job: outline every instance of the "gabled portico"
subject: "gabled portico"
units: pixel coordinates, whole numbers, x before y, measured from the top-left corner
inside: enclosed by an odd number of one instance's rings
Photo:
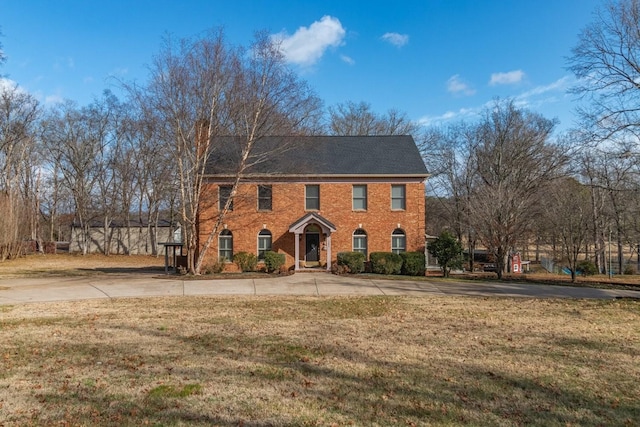
[[[289,232],[294,233],[295,239],[295,271],[300,271],[300,242],[305,236],[305,254],[312,254],[317,250],[318,262],[320,261],[320,232],[325,238],[324,247],[326,254],[327,263],[326,270],[331,271],[331,234],[336,231],[335,225],[317,213],[313,212],[305,215],[293,223],[289,228]],[[307,255],[305,255],[305,260],[307,259]]]

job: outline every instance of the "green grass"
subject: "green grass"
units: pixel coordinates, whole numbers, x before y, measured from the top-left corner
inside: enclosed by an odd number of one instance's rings
[[[177,387],[173,385],[162,385],[155,387],[148,392],[147,397],[148,399],[152,399],[185,398],[192,395],[200,393],[202,386],[198,384],[188,384],[181,387]]]

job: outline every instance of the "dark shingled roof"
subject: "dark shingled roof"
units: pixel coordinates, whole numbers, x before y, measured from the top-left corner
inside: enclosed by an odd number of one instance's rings
[[[362,176],[428,177],[427,171],[418,149],[412,137],[406,136],[300,136],[266,137],[260,139],[256,144],[249,160],[250,167],[245,171],[244,176],[276,175],[287,176]],[[206,168],[206,175],[235,175],[240,156],[241,139],[234,137],[221,137],[214,140],[214,147]]]

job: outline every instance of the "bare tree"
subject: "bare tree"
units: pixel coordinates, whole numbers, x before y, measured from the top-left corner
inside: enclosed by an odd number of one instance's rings
[[[265,147],[261,145],[263,136],[305,134],[309,131],[308,123],[314,124],[319,113],[320,102],[311,89],[290,70],[285,65],[284,57],[267,33],[256,33],[256,39],[249,50],[249,55],[242,55],[243,60],[236,69],[233,87],[229,97],[231,110],[230,123],[239,146],[235,149],[239,152],[230,194],[223,208],[215,219],[206,239],[201,245],[196,265],[197,273],[205,259],[206,253],[222,225],[224,218],[233,202],[239,184],[245,173],[251,166],[267,161],[275,155],[290,148],[285,146]],[[210,132],[206,134],[209,143],[214,143],[215,135]]]
[[[188,268],[191,273],[196,273],[195,258],[198,248],[198,225],[203,183],[204,168],[211,151],[210,139],[199,133],[204,131],[209,135],[226,132],[228,120],[227,95],[232,82],[233,66],[239,59],[239,54],[233,49],[229,49],[222,31],[217,31],[200,40],[182,40],[177,44],[167,37],[163,49],[154,59],[150,72],[150,83],[135,95],[141,106],[151,109],[159,119],[155,131],[159,141],[171,153],[179,181],[180,211],[188,257]]]
[[[329,124],[330,132],[335,135],[345,135],[349,136],[368,135],[412,135],[416,134],[419,128],[417,124],[408,119],[407,115],[394,109],[389,110],[386,114],[380,115],[373,112],[370,104],[363,102],[357,103],[350,101],[345,103],[341,103],[329,108]]]
[[[477,237],[472,225],[470,207],[470,200],[472,193],[475,179],[476,167],[473,153],[475,141],[475,126],[464,123],[458,123],[443,129],[430,129],[423,133],[423,138],[420,145],[426,164],[431,175],[428,182],[431,195],[436,196],[441,205],[432,212],[443,212],[447,219],[449,226],[460,242],[466,242],[470,257],[469,269],[474,270],[474,253],[477,241]]]
[[[80,109],[70,100],[54,109],[43,123],[45,148],[51,160],[55,165],[55,169],[59,171],[65,185],[70,191],[73,197],[75,218],[77,225],[81,231],[78,237],[81,250],[84,255],[88,252],[90,240],[90,225],[95,216],[94,202],[96,197],[94,187],[99,177],[104,140],[103,135],[103,130],[95,119],[90,108],[85,107]]]
[[[158,118],[153,111],[147,109],[141,112],[132,124],[134,129],[140,168],[136,176],[140,193],[140,198],[138,208],[138,218],[141,223],[146,221],[152,254],[158,255],[158,230],[161,212],[164,211],[172,227],[176,225],[178,189],[177,177],[175,176],[174,159],[172,152],[156,138],[156,133]]]
[[[573,178],[565,178],[556,182],[545,194],[543,199],[545,208],[542,218],[551,225],[553,229],[559,236],[562,242],[563,256],[571,273],[572,282],[575,282],[578,264],[581,256],[586,253],[589,240],[591,215],[591,204],[589,188],[581,184]]]
[[[470,217],[472,226],[478,237],[495,257],[498,277],[501,278],[507,264],[507,258],[519,239],[529,235],[534,221],[540,213],[540,202],[542,194],[547,190],[550,183],[562,173],[562,169],[568,159],[567,155],[549,141],[555,122],[537,114],[516,108],[512,101],[496,101],[495,105],[487,111],[475,131],[475,143],[473,153],[476,170],[476,178],[470,203]]]
[[[178,177],[181,218],[187,250],[188,271],[198,274],[210,245],[232,203],[240,177],[250,164],[265,160],[255,157],[254,149],[264,135],[303,131],[307,118],[317,117],[318,100],[304,83],[286,68],[283,57],[266,33],[257,34],[256,42],[247,50],[228,45],[222,30],[218,30],[199,40],[183,40],[176,44],[167,38],[164,48],[156,58],[151,69],[150,83],[143,91],[137,91],[138,99],[159,117],[158,135],[166,148],[171,152]],[[202,218],[201,213],[216,201],[203,192],[205,180],[205,169],[218,140],[221,135],[238,135],[242,144],[237,148],[241,154],[235,169],[233,189],[225,207],[216,218]],[[208,236],[203,242],[199,242],[200,234]],[[198,228],[206,222],[206,229]]]
[[[0,43],[0,65],[2,65],[6,60],[6,55],[4,51],[2,43]],[[0,29],[0,37],[4,36],[3,35],[2,31]]]
[[[605,257],[605,247],[608,240],[613,239],[616,249],[616,259],[615,263],[619,272],[624,272],[626,246],[630,247],[632,253],[637,251],[637,246],[639,242],[637,220],[638,189],[640,186],[637,160],[631,155],[621,156],[615,152],[604,152],[593,149],[589,151],[584,150],[582,162],[582,174],[588,181],[592,195],[594,240],[600,263],[597,265],[602,273],[608,270],[604,261]]]
[[[21,249],[21,242],[26,238],[39,239],[37,224],[38,222],[37,173],[36,169],[38,165],[35,128],[40,112],[39,104],[33,97],[22,90],[16,85],[0,85],[0,233],[1,259],[17,256]]]
[[[578,77],[579,81],[573,92],[584,97],[588,103],[578,110],[585,123],[593,131],[593,141],[610,141],[614,139],[625,147],[622,151],[640,151],[637,138],[640,133],[640,56],[640,0],[609,0],[603,7],[596,10],[593,22],[583,29],[569,59],[570,70]]]

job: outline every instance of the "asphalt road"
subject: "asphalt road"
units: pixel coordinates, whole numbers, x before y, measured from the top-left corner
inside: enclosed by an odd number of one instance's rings
[[[102,275],[96,276],[0,279],[0,305],[6,305],[37,302],[67,301],[132,297],[213,295],[239,295],[256,296],[279,295],[329,296],[338,295],[384,295],[439,296],[454,295],[500,297],[605,299],[622,298],[640,298],[640,291],[616,290],[506,282],[473,282],[432,279],[424,281],[402,280],[390,280],[333,275],[326,273],[299,273],[290,276],[254,279],[186,280],[178,276],[162,276],[145,274]]]

